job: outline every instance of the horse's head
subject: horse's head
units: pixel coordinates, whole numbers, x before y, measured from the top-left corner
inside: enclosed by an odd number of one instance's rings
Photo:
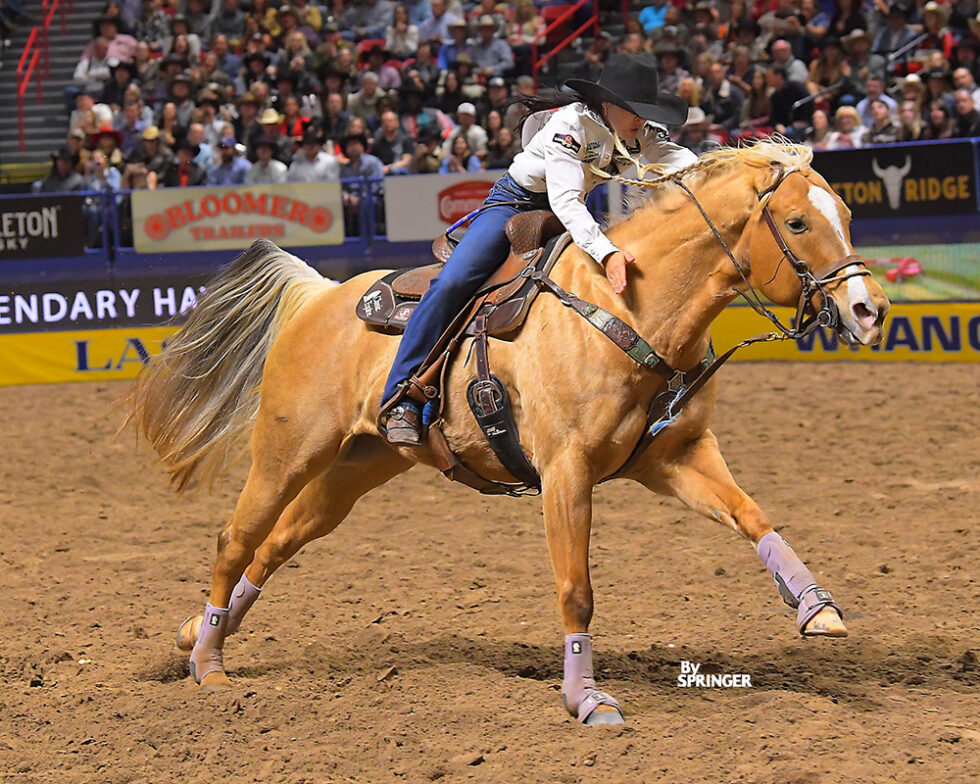
[[[863,258],[855,253],[849,234],[850,210],[817,172],[807,168],[777,175],[761,188],[762,200],[747,228],[740,249],[747,252],[750,266],[749,281],[755,289],[777,305],[796,306],[808,299],[812,309],[833,322],[833,311],[837,310],[836,329],[839,339],[847,345],[872,345],[880,342],[883,332],[882,325],[890,303],[883,290],[868,272]]]

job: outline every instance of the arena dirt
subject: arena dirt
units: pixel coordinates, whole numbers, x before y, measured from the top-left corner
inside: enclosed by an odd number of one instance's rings
[[[977,782],[980,765],[980,686],[977,560],[980,497],[976,366],[744,364],[724,369],[714,427],[735,475],[844,606],[852,636],[845,640],[801,640],[758,556],[734,534],[628,482],[597,489],[592,563],[596,596],[594,631],[600,684],[622,701],[629,721],[625,728],[585,730],[564,714],[559,698],[562,639],[538,502],[486,499],[425,469],[413,470],[365,498],[337,533],[310,546],[275,576],[225,656],[236,685],[227,694],[199,694],[172,639],[180,620],[203,607],[216,534],[231,508],[245,472],[237,469],[212,495],[175,499],[159,466],[128,436],[110,441],[119,417],[101,418],[122,384],[0,389],[0,618],[0,781],[45,784],[156,782],[565,782],[848,782]],[[751,689],[680,689],[676,685],[682,659],[702,664],[702,673],[749,673]]]

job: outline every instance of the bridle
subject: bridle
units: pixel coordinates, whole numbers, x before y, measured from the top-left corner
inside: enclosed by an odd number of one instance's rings
[[[778,335],[769,335],[768,339],[794,339],[807,336],[820,327],[835,329],[840,325],[840,315],[836,302],[826,292],[825,287],[855,277],[872,275],[859,255],[849,253],[837,259],[818,275],[787,244],[769,207],[770,198],[791,173],[801,173],[794,169],[786,173],[780,164],[780,172],[771,186],[757,196],[762,206],[761,215],[773,238],[782,254],[770,281],[776,277],[784,261],[788,261],[800,281],[801,289],[795,316],[790,326],[785,325],[765,304],[757,290],[753,286],[745,269],[737,260],[723,237],[691,190],[680,180],[674,181],[690,197],[736,269],[745,285],[745,289],[734,289],[758,313],[769,319],[779,331]],[[860,264],[860,269],[841,274],[845,269]],[[820,294],[820,308],[814,305],[815,294]]]

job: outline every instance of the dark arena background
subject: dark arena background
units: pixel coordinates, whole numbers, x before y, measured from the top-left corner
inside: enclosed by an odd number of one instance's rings
[[[31,784],[171,782],[695,782],[787,784],[976,783],[980,764],[980,623],[977,619],[980,477],[980,215],[978,211],[980,24],[976,2],[844,3],[798,0],[719,3],[520,0],[516,3],[364,0],[278,6],[256,0],[0,0],[0,422],[0,618],[0,782]],[[688,122],[669,136],[698,153],[778,134],[814,148],[814,166],[850,208],[852,243],[892,302],[880,346],[852,351],[823,329],[802,340],[753,345],[720,371],[713,428],[735,477],[809,563],[843,609],[847,639],[801,638],[761,559],[735,534],[633,484],[619,480],[596,488],[590,564],[595,595],[596,678],[623,704],[625,726],[583,728],[561,708],[562,632],[538,500],[484,497],[427,469],[412,470],[365,497],[334,535],[309,545],[278,573],[228,648],[232,689],[205,693],[192,679],[173,632],[207,598],[217,533],[234,506],[248,469],[239,462],[208,492],[176,496],[153,452],[121,426],[133,378],[194,308],[210,275],[262,236],[339,281],[368,270],[424,265],[432,239],[477,207],[519,150],[521,109],[506,102],[576,77],[595,81],[610,52],[651,52],[662,84],[692,104]],[[770,327],[748,307],[732,306],[712,325],[719,351]],[[615,183],[594,190],[586,203],[600,221],[615,220],[629,196]]]

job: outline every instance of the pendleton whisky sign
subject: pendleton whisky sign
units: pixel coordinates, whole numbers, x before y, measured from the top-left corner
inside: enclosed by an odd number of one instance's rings
[[[935,144],[916,144],[870,147],[854,150],[814,153],[814,168],[824,177],[850,208],[855,219],[868,218],[963,214],[977,211],[977,181],[972,144],[968,141]]]

